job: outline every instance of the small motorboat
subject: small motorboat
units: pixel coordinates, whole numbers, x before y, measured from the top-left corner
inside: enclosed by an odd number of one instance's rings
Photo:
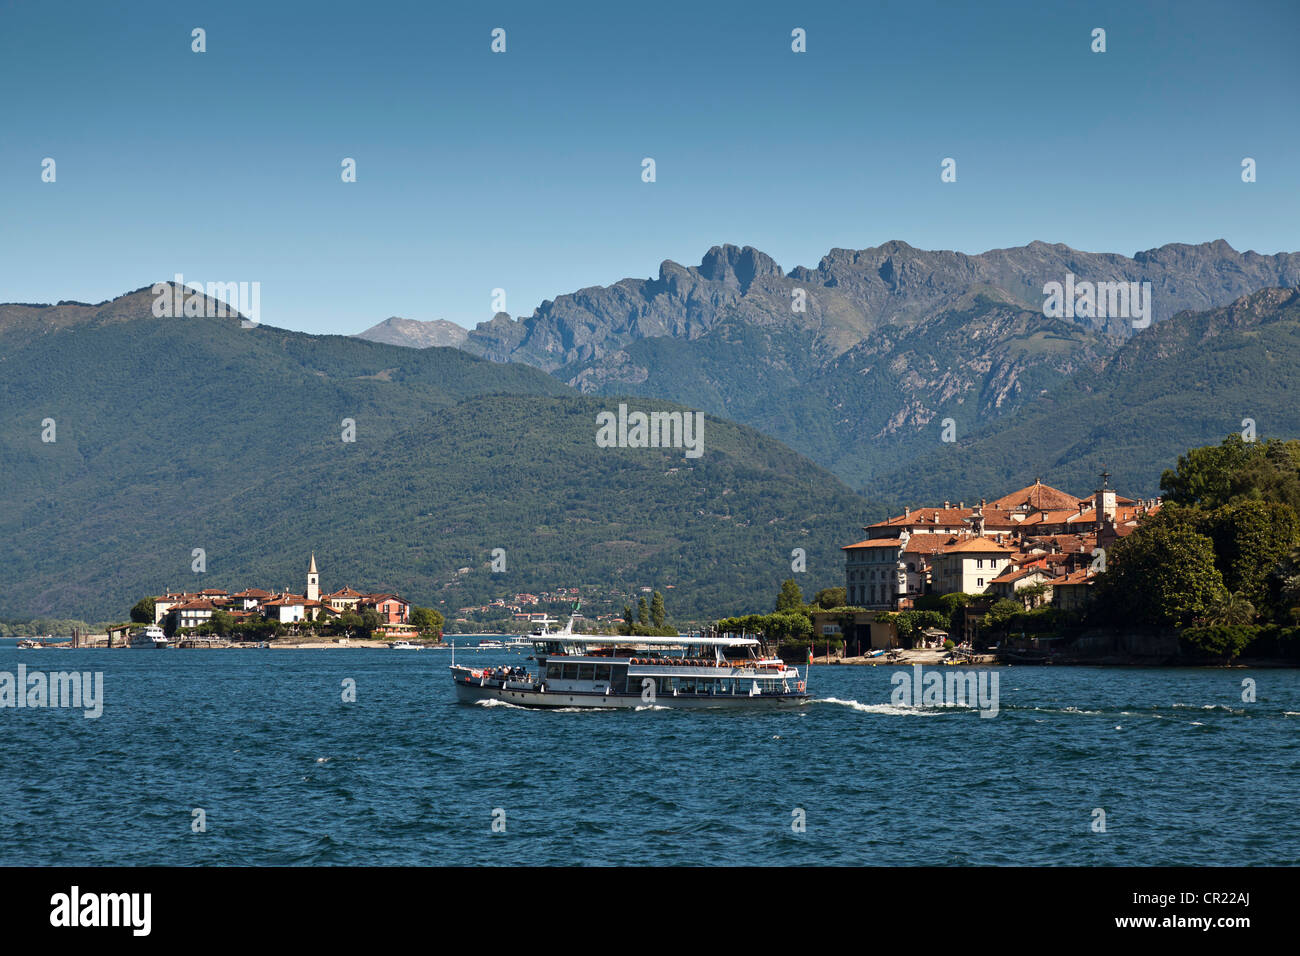
[[[388,644],[389,648],[395,650],[422,650],[421,646],[406,640],[397,640]]]

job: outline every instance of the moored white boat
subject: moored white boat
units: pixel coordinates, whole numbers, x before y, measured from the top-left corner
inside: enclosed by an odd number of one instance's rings
[[[399,650],[422,650],[422,646],[405,640],[398,640],[392,642],[388,645],[390,649]]]
[[[132,649],[166,649],[170,643],[164,632],[163,628],[157,625],[149,625],[142,630],[133,632],[128,636],[127,646]]]

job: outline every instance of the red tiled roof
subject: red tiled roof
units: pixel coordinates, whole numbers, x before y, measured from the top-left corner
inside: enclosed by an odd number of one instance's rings
[[[1090,584],[1096,575],[1092,572],[1090,568],[1085,567],[1075,571],[1056,579],[1052,584],[1056,587],[1067,585]]]
[[[917,533],[910,536],[904,553],[927,553],[940,550],[946,545],[960,540],[951,534],[937,534]]]
[[[984,508],[984,528],[1013,529],[1021,526],[1023,521],[1012,517],[1012,512],[1008,510],[989,508]]]
[[[1012,510],[1027,506],[1030,510],[1077,509],[1079,497],[1036,481],[1036,483],[1006,495],[988,504],[994,508]]]
[[[1027,540],[1040,546],[1055,544],[1063,551],[1071,552],[1090,551],[1096,544],[1096,534],[1078,534],[1072,535],[1066,534],[1064,535],[1049,535],[1033,536]]]
[[[929,524],[949,526],[960,526],[973,512],[974,508],[955,508],[927,507],[912,510],[906,514],[890,518],[866,527],[873,528],[909,525]]]
[[[1034,565],[1018,567],[1010,567],[994,578],[992,583],[1005,582],[1012,582],[1034,574],[1039,574],[1050,578],[1051,576],[1045,568]]]
[[[1014,553],[1015,549],[985,537],[963,539],[954,544],[943,547],[944,553],[986,553],[1009,554]]]
[[[171,610],[217,610],[212,602],[204,599],[194,599],[171,608]]]
[[[869,539],[847,546],[843,546],[841,550],[849,550],[875,548],[889,548],[898,549],[901,544],[900,538],[878,538],[876,539]]]
[[[1023,525],[1027,527],[1039,524],[1051,524],[1060,523],[1079,513],[1079,507],[1068,509],[1053,509],[1041,511],[1025,519]]]

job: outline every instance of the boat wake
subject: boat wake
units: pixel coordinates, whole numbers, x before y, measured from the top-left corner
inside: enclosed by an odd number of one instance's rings
[[[832,697],[815,699],[811,703],[840,705],[859,712],[896,716],[936,716],[951,708],[921,708],[889,704],[864,704],[854,700],[844,700]]]

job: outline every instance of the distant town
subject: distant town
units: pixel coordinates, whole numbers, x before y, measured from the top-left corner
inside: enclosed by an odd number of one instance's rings
[[[446,628],[448,632],[477,632],[486,628],[507,632],[514,630],[528,630],[532,625],[560,614],[572,613],[577,605],[586,609],[576,614],[577,618],[599,628],[609,628],[624,620],[623,614],[617,609],[628,602],[625,592],[612,589],[601,591],[594,588],[560,587],[549,591],[517,593],[508,598],[498,598],[484,604],[461,607]],[[649,586],[634,588],[635,595],[649,599],[655,589]],[[675,586],[667,584],[663,589],[671,592]]]
[[[232,593],[215,587],[196,591],[171,591],[141,600],[131,611],[132,623],[108,629],[110,639],[116,631],[125,635],[135,626],[148,623],[162,628],[166,637],[270,639],[307,633],[373,639],[441,638],[442,616],[435,610],[414,607],[399,595],[391,592],[364,592],[345,586],[333,592],[322,593],[321,578],[314,552],[308,563],[304,593],[250,588]]]

